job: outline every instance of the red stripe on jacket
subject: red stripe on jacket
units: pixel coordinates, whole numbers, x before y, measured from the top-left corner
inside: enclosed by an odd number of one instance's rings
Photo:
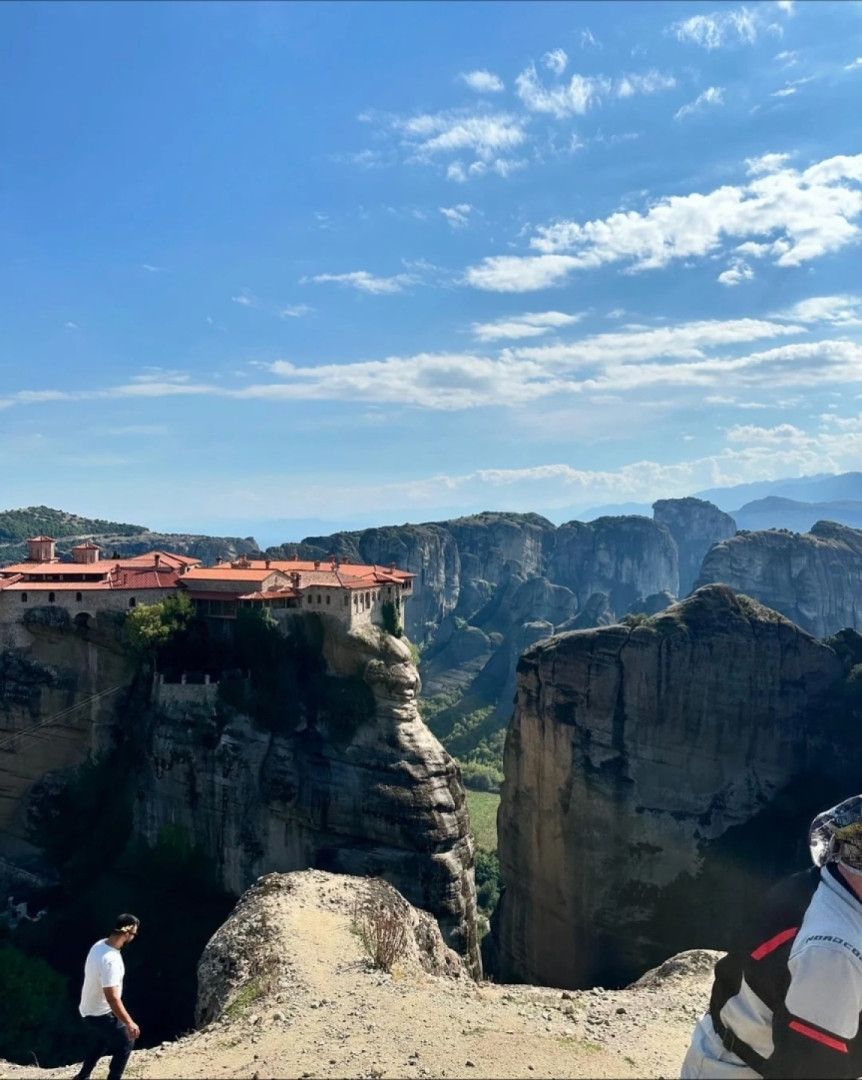
[[[754,960],[760,960],[772,952],[786,942],[794,937],[798,930],[798,927],[792,927],[781,932],[765,942],[752,951],[751,956]]]
[[[839,1052],[848,1053],[848,1047],[846,1043],[808,1026],[798,1021],[794,1020],[789,1025],[790,1029],[821,1043]]]

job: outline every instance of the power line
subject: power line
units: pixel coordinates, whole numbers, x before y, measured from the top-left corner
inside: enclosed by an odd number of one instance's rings
[[[76,711],[108,696],[121,689],[126,684],[120,684],[99,692],[75,704],[53,714],[24,729],[7,734],[4,738],[0,738],[0,751],[3,751],[17,739],[39,737],[36,733],[39,729],[49,726],[67,717]]]

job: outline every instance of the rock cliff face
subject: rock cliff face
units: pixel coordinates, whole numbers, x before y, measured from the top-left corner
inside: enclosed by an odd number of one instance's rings
[[[665,591],[678,596],[679,570],[677,549],[669,530],[663,525],[644,516],[599,518],[589,523],[573,522],[563,525],[557,530],[555,547],[548,570],[549,579],[570,588],[582,606],[594,592],[607,592],[612,610],[621,614],[640,597]]]
[[[833,522],[820,521],[806,534],[772,531],[744,533],[715,545],[705,557],[698,583],[722,582],[782,613],[816,636],[822,637],[846,627],[862,630],[862,532]]]
[[[667,527],[677,545],[679,554],[679,595],[684,596],[688,594],[699,575],[704,556],[713,544],[735,536],[736,524],[733,518],[709,502],[695,498],[660,500],[653,504],[654,519]]]
[[[857,788],[862,754],[852,724],[824,706],[846,670],[836,651],[806,634],[790,621],[723,586],[709,586],[635,629],[620,625],[560,635],[535,645],[520,660],[516,706],[505,747],[505,778],[498,820],[499,852],[504,889],[489,935],[486,960],[496,978],[571,987],[619,984],[683,947],[727,947],[728,930],[765,874],[805,865],[804,828],[813,813]]]
[[[100,712],[95,703],[85,715],[57,723],[49,741],[34,740],[28,753],[12,757],[0,778],[0,838],[21,846],[25,839],[28,808],[46,772],[77,764],[113,737],[133,740],[140,765],[135,777],[134,834],[154,844],[165,826],[178,827],[212,858],[224,888],[238,894],[262,873],[310,868],[384,877],[437,919],[448,943],[478,972],[472,847],[464,793],[454,763],[422,723],[415,705],[420,683],[406,644],[371,627],[349,635],[336,620],[321,618],[322,637],[315,641],[325,661],[328,704],[305,707],[304,700],[288,702],[298,720],[276,730],[226,702],[217,685],[164,684],[156,680],[148,705],[146,692],[134,709]],[[35,721],[85,693],[105,690],[113,680],[127,680],[118,696],[128,695],[132,671],[121,651],[92,641],[81,644],[74,631],[55,628],[38,636],[31,649],[4,656],[5,676],[0,673],[0,735]],[[300,614],[289,629],[300,636],[311,623]],[[106,726],[94,729],[100,716]]]

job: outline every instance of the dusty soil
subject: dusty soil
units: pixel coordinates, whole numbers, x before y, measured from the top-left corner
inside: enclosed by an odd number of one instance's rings
[[[707,1003],[713,963],[719,954],[699,951],[680,954],[627,990],[570,992],[534,987],[471,983],[470,979],[427,975],[417,963],[405,962],[387,975],[373,968],[352,925],[354,893],[346,878],[306,871],[289,894],[267,896],[265,922],[277,930],[268,945],[281,962],[278,974],[242,987],[220,1020],[171,1044],[133,1054],[125,1076],[147,1078],[352,1078],[443,1077],[668,1078],[677,1077],[693,1025]],[[78,1066],[46,1070],[0,1062],[0,1078],[74,1077]],[[103,1059],[93,1076],[106,1077],[108,1059]]]

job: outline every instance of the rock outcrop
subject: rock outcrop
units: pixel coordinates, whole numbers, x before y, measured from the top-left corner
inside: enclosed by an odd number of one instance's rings
[[[678,595],[687,596],[698,577],[704,557],[712,545],[735,535],[737,527],[733,518],[705,500],[690,497],[686,498],[659,500],[653,504],[654,519],[667,527],[677,545],[679,556],[679,584]]]
[[[824,637],[846,627],[862,630],[862,532],[833,522],[818,521],[806,535],[774,530],[742,534],[713,546],[704,560],[698,584],[722,582],[780,612],[817,637]]]
[[[679,592],[679,568],[677,548],[669,530],[663,524],[645,517],[600,517],[590,523],[570,522],[558,528],[548,570],[550,580],[567,587],[575,594],[579,605],[583,605],[594,592],[608,593],[611,609],[622,615],[638,598],[666,590],[676,596]]]
[[[836,651],[808,635],[788,620],[724,586],[712,585],[634,629],[618,625],[552,637],[527,650],[519,664],[516,709],[507,734],[498,834],[503,892],[487,939],[486,961],[496,978],[574,987],[619,985],[675,952],[692,947],[726,948],[731,925],[769,874],[805,865],[804,828],[815,811],[857,789],[862,754],[852,721],[828,706],[846,668]]]
[[[119,641],[97,640],[89,632],[50,626],[33,633],[32,648],[4,654],[0,680],[0,735],[37,723],[79,700],[88,706],[43,730],[51,737],[30,740],[14,757],[0,757],[0,856],[11,843],[12,858],[31,872],[41,853],[26,847],[29,823],[38,817],[41,790],[62,781],[65,771],[120,741],[133,744],[139,766],[133,774],[134,837],[154,844],[167,828],[179,831],[212,860],[223,888],[238,895],[263,872],[314,868],[386,878],[437,919],[448,943],[478,972],[472,846],[465,797],[455,763],[423,724],[415,705],[420,683],[407,644],[371,626],[351,635],[334,619],[296,615],[288,627],[294,641],[307,636],[293,693],[277,698],[265,723],[252,707],[242,679],[207,685],[179,684],[134,680],[134,667]],[[91,697],[116,686],[117,696]]]

